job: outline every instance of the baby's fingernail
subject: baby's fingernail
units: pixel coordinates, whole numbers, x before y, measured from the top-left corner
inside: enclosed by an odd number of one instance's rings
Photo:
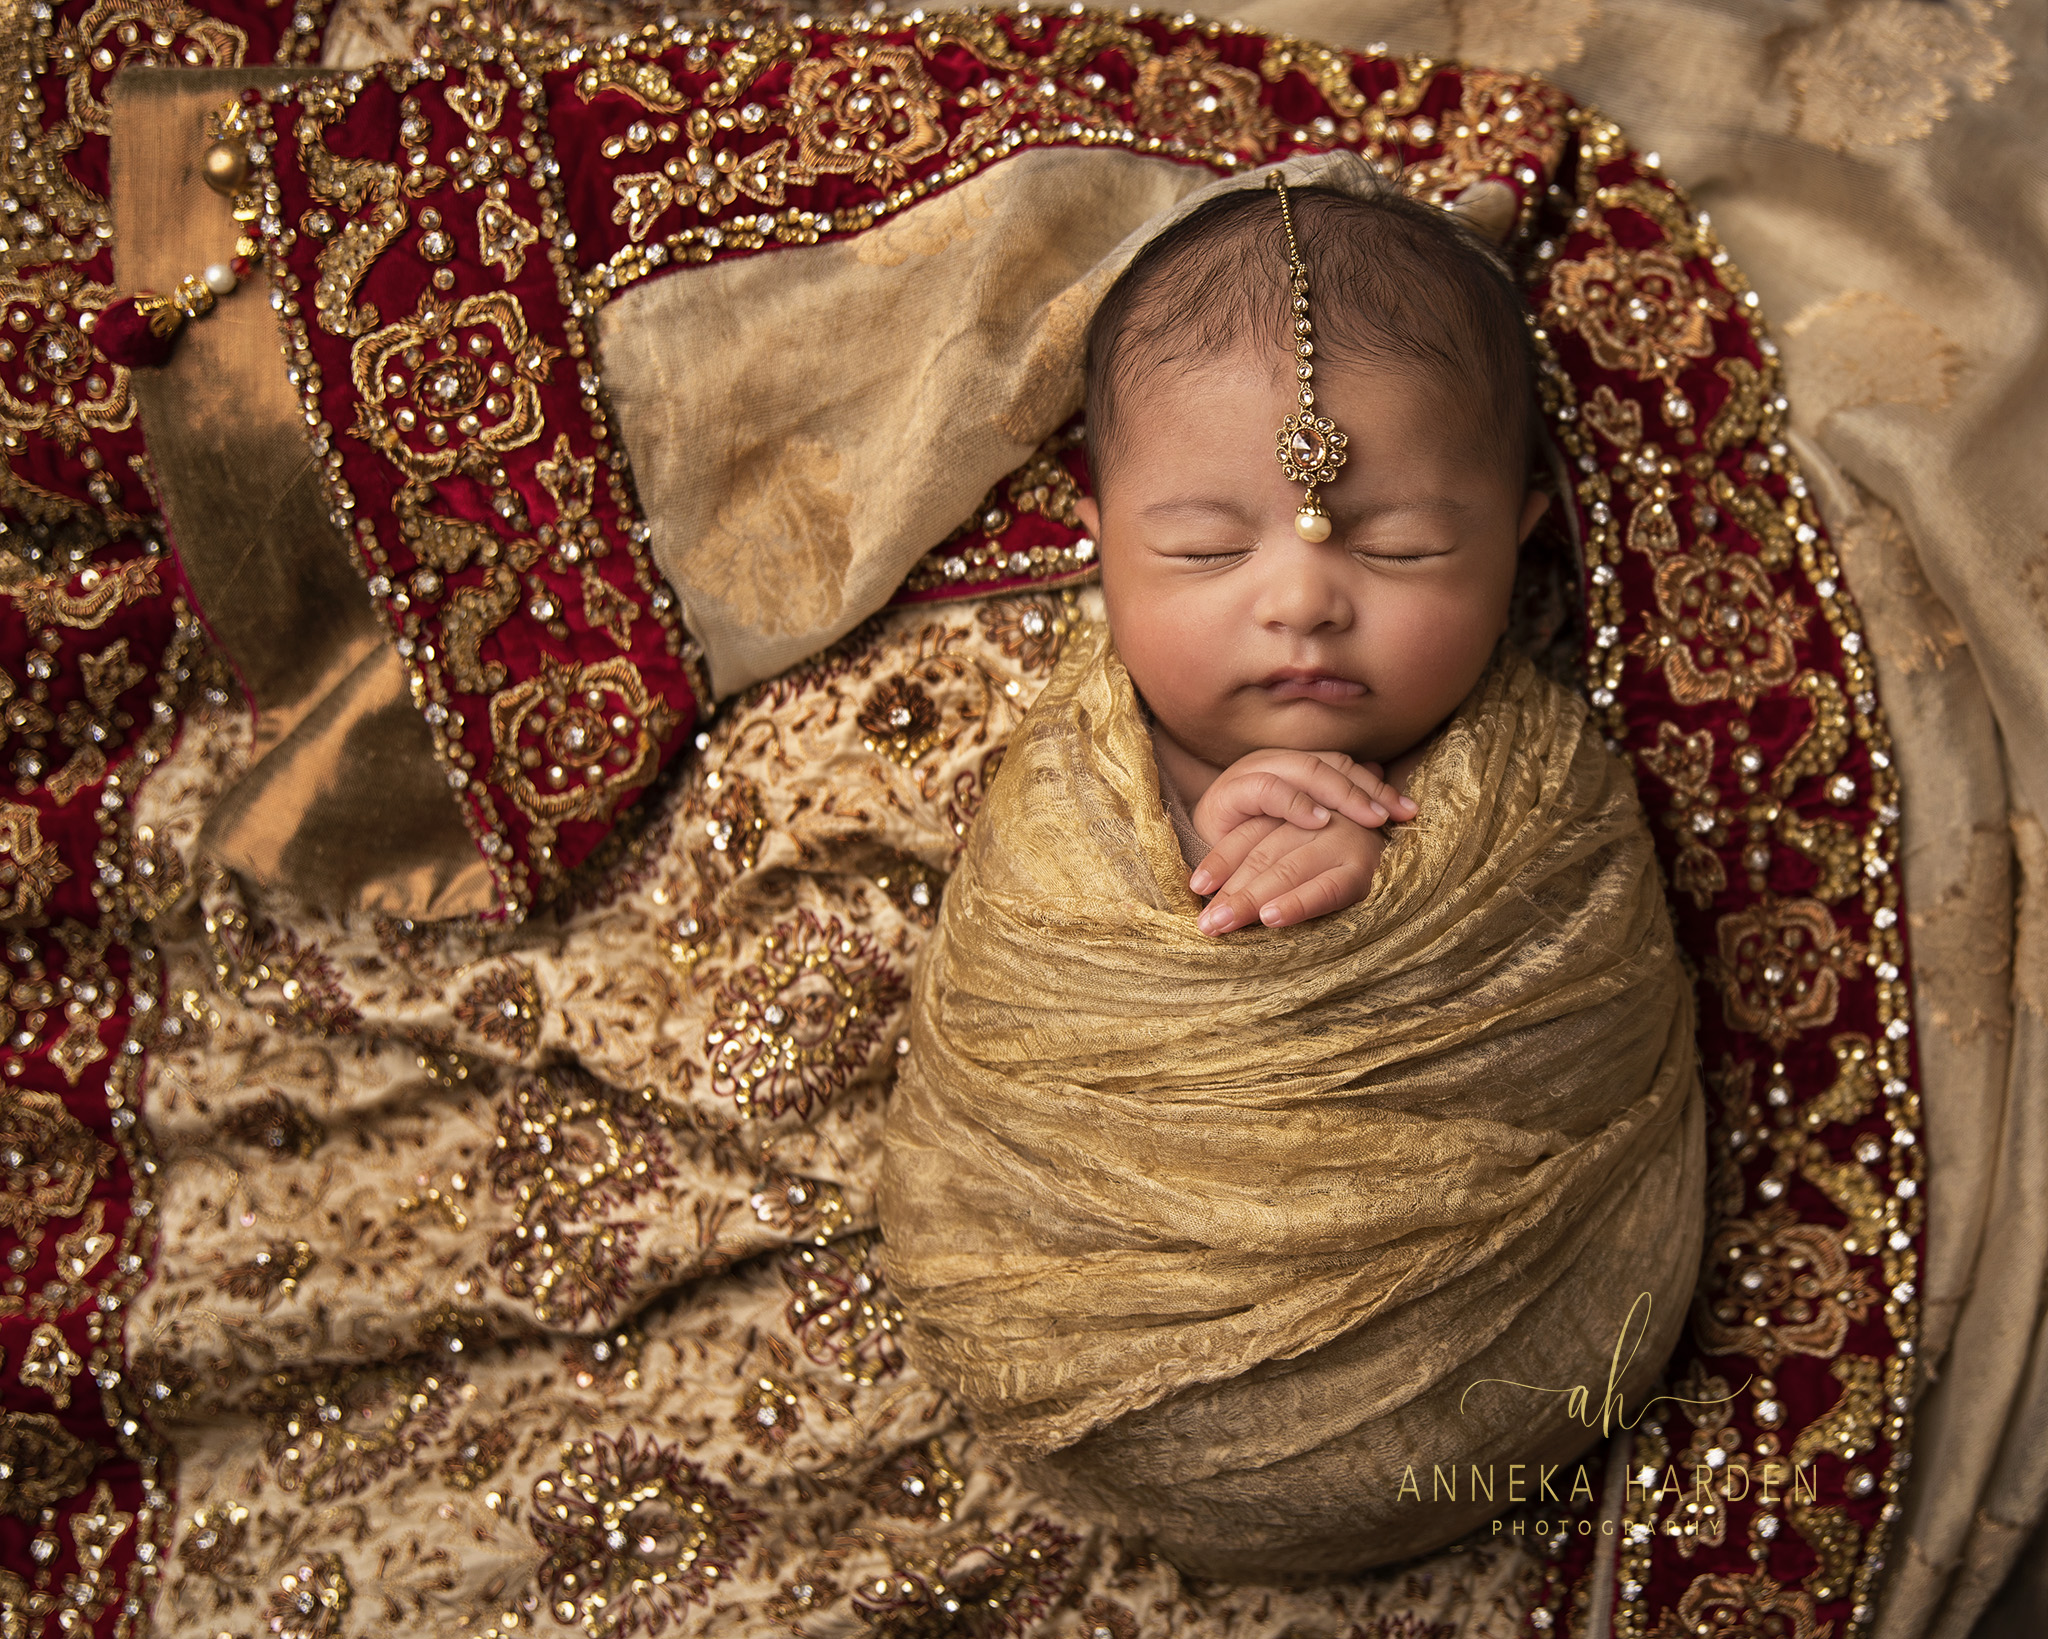
[[[1269,926],[1276,925],[1281,917],[1281,911],[1277,905],[1267,905],[1260,913],[1262,922]]]
[[[1321,824],[1329,818],[1329,810],[1320,805],[1312,805],[1312,815],[1317,824]]]
[[[1191,877],[1190,884],[1191,891],[1198,895],[1206,895],[1211,891],[1214,881],[1207,870],[1199,870]]]
[[[1216,932],[1226,919],[1226,915],[1221,909],[1213,907],[1205,910],[1197,920],[1197,930],[1206,934]]]
[[[1374,817],[1375,824],[1383,823],[1388,819],[1388,813],[1384,806],[1376,802],[1369,802],[1367,807]]]

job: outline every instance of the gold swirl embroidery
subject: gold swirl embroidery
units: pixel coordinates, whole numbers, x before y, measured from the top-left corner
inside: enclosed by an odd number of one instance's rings
[[[36,809],[23,805],[0,802],[0,919],[16,920],[37,918],[54,887],[73,873],[62,863],[57,846],[41,836]]]
[[[1264,80],[1275,84],[1296,70],[1309,79],[1337,115],[1354,119],[1366,111],[1368,99],[1355,82],[1351,57],[1346,53],[1285,38],[1269,41],[1259,68]],[[1382,119],[1411,112],[1418,103],[1429,76],[1404,76],[1395,100],[1380,111]]]
[[[43,1510],[67,1501],[82,1489],[101,1460],[102,1449],[73,1436],[56,1417],[45,1413],[6,1412],[0,1415],[0,1513],[28,1522],[37,1519]]]
[[[611,213],[613,223],[627,226],[629,238],[636,242],[643,241],[660,217],[676,203],[677,195],[674,185],[659,172],[637,172],[613,178],[613,188],[618,196]],[[692,198],[711,197],[715,201],[715,192],[709,195],[693,194]]]
[[[155,560],[137,557],[105,571],[91,566],[77,576],[81,588],[75,593],[70,590],[71,575],[39,576],[6,589],[32,627],[64,626],[79,629],[96,629],[121,608],[162,595]]]
[[[444,99],[471,130],[479,136],[487,134],[498,125],[505,105],[508,82],[472,71],[462,83],[448,87]]]
[[[0,1143],[23,1158],[0,1174],[0,1225],[32,1250],[39,1246],[48,1223],[55,1218],[75,1217],[83,1211],[98,1180],[106,1175],[115,1156],[112,1147],[99,1140],[71,1114],[60,1096],[10,1083],[0,1085]]]
[[[1723,473],[1716,472],[1713,479],[1712,491],[1715,501],[1728,511],[1758,546],[1757,560],[1765,570],[1782,571],[1793,563],[1796,552],[1794,529],[1765,492],[1754,485],[1737,486]]]
[[[582,606],[586,620],[592,628],[604,631],[619,649],[629,649],[632,643],[632,627],[638,616],[638,608],[633,599],[602,576],[594,566],[587,563],[583,567],[581,580]]]
[[[577,78],[576,95],[585,102],[592,102],[605,91],[619,91],[633,98],[651,112],[664,114],[679,112],[687,105],[687,96],[675,88],[666,70],[659,63],[606,55],[594,66],[585,68]]]
[[[1713,320],[1728,316],[1732,301],[1726,292],[1694,279],[1672,249],[1661,246],[1638,251],[1613,244],[1594,247],[1581,259],[1562,263],[1553,276],[1546,316],[1560,328],[1581,334],[1598,368],[1673,381],[1688,361],[1709,357],[1714,350]]]
[[[1838,766],[1849,745],[1850,731],[1846,701],[1839,681],[1825,673],[1810,671],[1802,673],[1792,685],[1791,694],[1808,702],[1813,714],[1812,721],[1796,740],[1772,776],[1773,789],[1782,797],[1788,795],[1801,779],[1826,775]]]
[[[13,323],[33,327],[25,337],[7,343],[0,355],[16,367],[0,374],[0,422],[20,432],[49,435],[67,453],[76,450],[93,432],[125,430],[136,416],[127,369],[105,362],[77,321],[104,308],[118,294],[111,286],[95,283],[74,284],[75,275],[66,270],[41,273],[28,278],[0,277],[0,312]]]
[[[459,572],[476,556],[487,562],[494,560],[499,537],[486,526],[472,521],[426,511],[430,497],[409,489],[400,495],[394,509],[401,534],[421,561],[443,576]]]
[[[936,30],[922,42],[928,54],[946,45],[958,45],[989,66],[1036,78],[1069,74],[1105,51],[1115,50],[1136,66],[1156,54],[1149,38],[1119,23],[1096,18],[1081,19],[1063,28],[1049,51],[1035,56],[1013,46],[1001,19],[994,17],[963,17],[958,15],[945,18],[943,32]],[[1040,26],[1036,18],[1008,20],[1019,30],[1034,31]]]
[[[1703,441],[1706,453],[1717,457],[1729,447],[1775,436],[1777,422],[1781,414],[1768,406],[1775,389],[1774,372],[1761,371],[1747,359],[1731,358],[1717,361],[1714,372],[1728,385],[1729,393],[1706,429]]]
[[[1140,65],[1134,97],[1138,121],[1149,129],[1182,131],[1201,144],[1232,150],[1257,158],[1268,152],[1278,134],[1279,124],[1260,102],[1260,81],[1255,73],[1224,64],[1205,46],[1190,40],[1166,57],[1153,56]]]
[[[877,46],[843,41],[832,58],[807,60],[794,69],[789,90],[790,129],[797,148],[787,167],[788,181],[807,185],[828,174],[846,174],[859,183],[888,187],[902,178],[908,167],[943,150],[947,136],[939,120],[939,94],[914,50],[906,46]]]
[[[1726,867],[1707,842],[1725,837],[1726,818],[1711,780],[1716,748],[1711,730],[1700,729],[1687,736],[1669,721],[1659,723],[1657,744],[1638,753],[1639,762],[1669,787],[1673,799],[1666,817],[1679,848],[1672,872],[1673,888],[1690,895],[1702,910],[1727,886]]]
[[[1641,443],[1643,419],[1641,406],[1636,400],[1619,398],[1610,384],[1602,383],[1580,408],[1580,417],[1619,452],[1626,453],[1633,450]]]
[[[493,565],[483,583],[461,589],[450,599],[444,623],[444,648],[449,676],[458,689],[474,694],[486,694],[504,685],[506,669],[498,662],[483,663],[480,658],[480,644],[503,624],[519,604],[519,585],[512,572],[502,565]]]
[[[299,126],[301,162],[308,187],[315,197],[352,215],[319,256],[320,273],[312,298],[320,328],[337,336],[358,336],[377,327],[381,316],[374,304],[354,305],[354,294],[376,261],[406,229],[410,215],[400,198],[402,174],[395,164],[338,157],[325,145],[323,127],[308,117]],[[353,216],[366,205],[374,207],[368,216]]]

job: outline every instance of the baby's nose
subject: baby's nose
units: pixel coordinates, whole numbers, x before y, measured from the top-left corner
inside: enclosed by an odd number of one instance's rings
[[[1354,613],[1349,589],[1320,562],[1295,562],[1275,571],[1262,590],[1259,618],[1262,624],[1303,632],[1349,627]]]

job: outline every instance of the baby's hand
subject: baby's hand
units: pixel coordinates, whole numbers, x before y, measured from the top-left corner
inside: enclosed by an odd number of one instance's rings
[[[1341,753],[1260,749],[1239,759],[1214,780],[1191,814],[1196,831],[1214,849],[1258,816],[1313,832],[1326,825],[1333,811],[1370,830],[1393,820],[1413,819],[1417,806],[1388,782],[1378,764],[1360,763]],[[1226,869],[1209,869],[1217,862],[1215,853],[1205,859],[1190,885],[1196,893],[1206,893],[1226,879],[1250,847],[1248,842]],[[1263,840],[1264,831],[1250,840]]]
[[[1284,927],[1354,905],[1365,897],[1386,842],[1380,832],[1339,815],[1329,815],[1313,829],[1258,815],[1246,820],[1205,857],[1191,884],[1197,893],[1204,891],[1200,884],[1220,877],[1223,885],[1196,921],[1199,932],[1217,936],[1256,921],[1270,927]]]

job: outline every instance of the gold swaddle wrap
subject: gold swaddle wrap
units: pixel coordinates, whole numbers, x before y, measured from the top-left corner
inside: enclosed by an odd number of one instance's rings
[[[1647,1333],[1617,1376],[1632,1422],[1681,1323],[1699,1258],[1705,1173],[1692,1006],[1633,783],[1575,697],[1505,649],[1431,748],[1411,785],[1420,817],[1395,832],[1363,905],[1289,929],[1203,938],[1135,692],[1103,629],[1078,637],[1013,740],[949,888],[918,978],[910,1047],[889,1110],[881,1201],[889,1279],[907,1314],[906,1348],[923,1373],[966,1403],[986,1437],[1048,1484],[1205,1574],[1249,1578],[1358,1569],[1441,1545],[1508,1504],[1511,1463],[1562,1462],[1594,1440],[1617,1338],[1639,1293],[1652,1295]],[[1592,1429],[1555,1393],[1471,1384],[1485,1378],[1590,1390]],[[1537,1495],[1533,1467],[1512,1475],[1515,1495]],[[1457,1502],[1446,1497],[1436,1466],[1454,1466]],[[1422,1494],[1399,1494],[1410,1463]]]

